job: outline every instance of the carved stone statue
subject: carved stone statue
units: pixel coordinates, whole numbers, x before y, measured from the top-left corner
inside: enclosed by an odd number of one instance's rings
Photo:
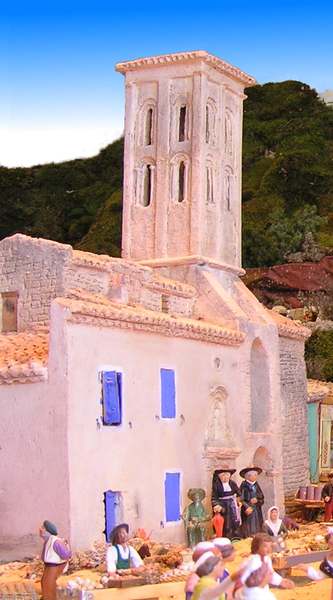
[[[187,540],[189,547],[194,547],[198,542],[206,540],[206,525],[211,520],[202,503],[202,502],[206,495],[204,490],[200,488],[191,488],[188,492],[188,496],[192,501],[185,509],[181,518],[183,518],[187,536]]]
[[[229,429],[226,411],[226,392],[222,386],[219,386],[210,393],[213,399],[213,403],[212,405],[206,433],[206,446],[227,447],[233,447],[233,442],[231,438],[231,434]]]

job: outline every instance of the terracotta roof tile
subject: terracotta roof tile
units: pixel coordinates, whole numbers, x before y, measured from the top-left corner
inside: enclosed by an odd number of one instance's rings
[[[267,309],[270,316],[274,321],[278,327],[279,335],[283,337],[287,337],[299,339],[307,339],[311,334],[311,330],[299,322],[283,316],[276,311]]]
[[[48,333],[39,331],[37,332],[25,332],[2,334],[0,336],[0,384],[11,383],[20,383],[45,380],[47,376],[48,338]]]
[[[137,330],[143,330],[153,333],[159,333],[166,336],[183,337],[193,339],[200,339],[214,343],[230,345],[239,345],[244,341],[245,335],[237,329],[233,329],[229,327],[222,327],[209,321],[180,317],[174,317],[165,313],[146,309],[139,306],[130,306],[110,301],[101,303],[96,301],[96,296],[88,298],[81,295],[81,299],[76,299],[74,294],[74,298],[60,298],[56,300],[60,305],[69,309],[70,313],[67,318],[73,322],[80,322],[88,324],[108,327],[109,326]]]

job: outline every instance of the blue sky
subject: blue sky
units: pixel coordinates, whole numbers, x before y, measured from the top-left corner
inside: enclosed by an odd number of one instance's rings
[[[2,90],[0,96],[0,164],[7,166],[22,166],[92,155],[121,134],[123,127],[123,77],[114,71],[114,63],[142,56],[186,50],[205,49],[234,64],[256,77],[259,83],[289,79],[301,80],[322,91],[333,86],[333,3],[317,1],[273,0],[242,0],[211,2],[179,1],[157,2],[98,2],[73,1],[15,2],[2,2],[0,30],[0,78]]]

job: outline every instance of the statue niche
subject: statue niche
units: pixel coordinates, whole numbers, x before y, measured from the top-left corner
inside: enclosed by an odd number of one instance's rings
[[[234,445],[228,423],[226,405],[227,392],[223,386],[217,386],[210,392],[210,410],[205,438],[205,447],[226,448],[233,448]]]

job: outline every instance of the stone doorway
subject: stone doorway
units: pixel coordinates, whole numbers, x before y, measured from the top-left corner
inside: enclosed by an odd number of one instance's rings
[[[263,446],[259,446],[255,452],[253,458],[253,465],[261,468],[262,472],[258,478],[258,481],[264,494],[265,500],[263,508],[263,512],[264,520],[266,517],[266,513],[269,507],[276,504],[275,481],[275,474],[273,461],[267,448]]]

